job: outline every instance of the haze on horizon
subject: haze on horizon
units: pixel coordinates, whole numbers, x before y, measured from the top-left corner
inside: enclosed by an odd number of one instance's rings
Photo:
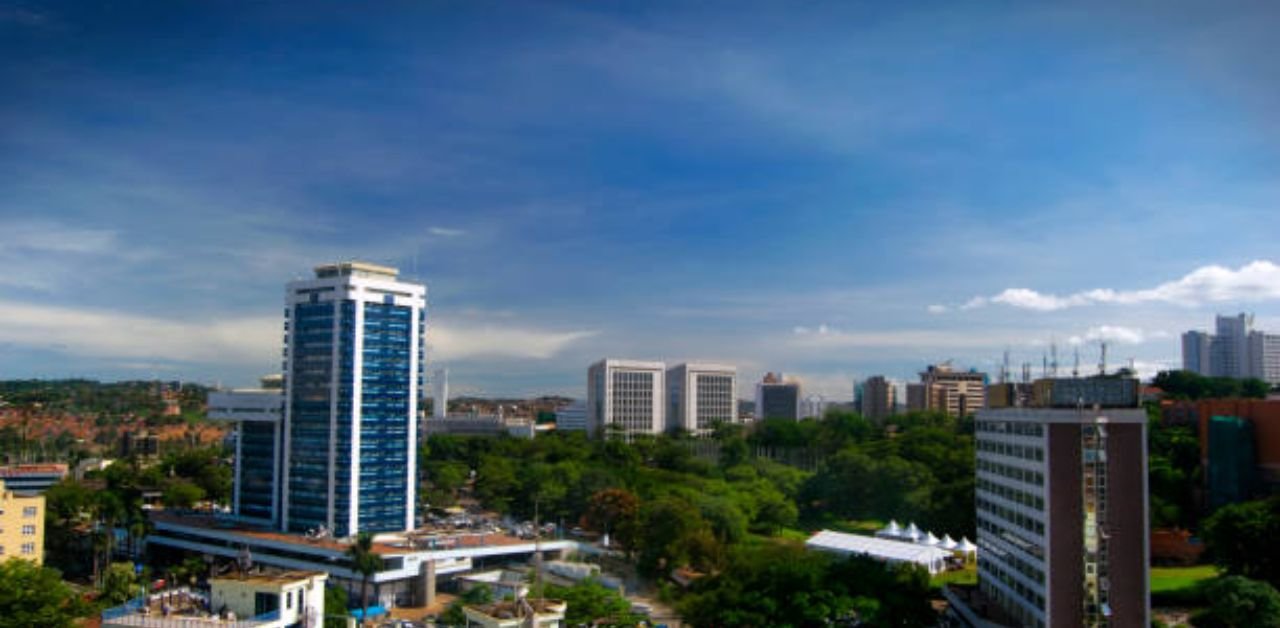
[[[1215,313],[1255,312],[1260,329],[1280,331],[1280,71],[1274,2],[958,6],[952,3],[721,3],[633,5],[564,3],[393,4],[378,12],[336,3],[245,5],[43,3],[0,0],[0,292],[0,377],[178,378],[241,385],[279,368],[284,283],[325,262],[359,258],[392,265],[429,285],[430,360],[449,367],[457,394],[582,396],[587,364],[602,357],[736,363],[745,386],[770,369],[794,375],[832,400],[850,399],[852,380],[879,373],[901,380],[942,359],[995,373],[1002,353],[1036,365],[1051,340],[1068,369],[1076,346],[1088,371],[1105,339],[1114,365],[1133,359],[1145,376],[1180,364],[1178,334],[1211,327]]]

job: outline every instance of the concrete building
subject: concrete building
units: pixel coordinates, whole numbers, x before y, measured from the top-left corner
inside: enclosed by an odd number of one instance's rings
[[[1212,343],[1213,335],[1199,331],[1187,331],[1182,336],[1182,350],[1183,364],[1182,369],[1188,371],[1207,376],[1212,372],[1211,359]]]
[[[883,376],[877,375],[868,378],[862,382],[860,389],[861,393],[861,402],[858,409],[864,417],[873,420],[882,420],[893,414],[896,409],[896,387]]]
[[[926,385],[919,383],[908,383],[906,386],[906,409],[911,412],[925,411],[928,407],[927,402],[928,401],[927,394]]]
[[[271,525],[280,525],[282,495],[279,480],[283,475],[283,411],[284,397],[281,388],[268,388],[274,382],[264,381],[262,388],[210,392],[207,401],[207,417],[211,420],[232,422],[235,438],[232,509],[237,516]]]
[[[1084,408],[1016,408],[979,410],[975,423],[977,470],[975,503],[977,508],[979,591],[987,604],[1001,610],[1000,616],[1024,626],[1078,627],[1086,625],[1149,626],[1146,411],[1135,407],[1094,409],[1090,404]]]
[[[438,435],[483,436],[493,437],[507,435],[517,438],[532,439],[536,433],[535,421],[529,418],[513,417],[509,418],[499,415],[454,415],[442,418],[432,417],[424,421],[424,432],[427,436]]]
[[[587,406],[585,401],[574,401],[556,410],[556,431],[588,431],[588,419]]]
[[[19,494],[8,488],[4,479],[0,478],[0,562],[13,558],[28,560],[38,565],[43,565],[43,555],[45,524],[45,499],[43,495],[33,494],[29,495]]]
[[[797,382],[786,382],[782,373],[766,373],[761,383],[756,384],[756,420],[777,419],[798,420],[802,418],[801,405],[801,385]]]
[[[439,419],[444,418],[448,416],[448,401],[449,397],[448,386],[448,369],[438,369],[433,372],[432,381],[433,388],[432,407],[432,417]]]
[[[666,427],[665,402],[665,365],[661,362],[603,359],[588,368],[587,389],[588,434],[593,437],[622,438],[629,441],[636,434],[661,434]]]
[[[495,602],[490,604],[474,606],[464,606],[463,610],[467,619],[467,625],[485,628],[559,628],[563,625],[567,605],[563,600],[545,599],[521,599]]]
[[[381,565],[370,581],[370,604],[389,608],[409,606],[430,606],[436,599],[437,578],[451,578],[474,570],[489,562],[529,561],[540,551],[548,560],[579,548],[574,540],[528,540],[497,532],[473,532],[445,533],[425,530],[421,532],[377,534],[372,551],[381,558]],[[328,573],[332,584],[343,587],[353,601],[359,599],[362,575],[354,569],[348,554],[350,541],[323,536],[290,534],[242,520],[223,516],[152,511],[149,516],[155,530],[147,537],[151,551],[179,551],[210,556],[220,561],[234,561],[248,550],[254,564],[281,570],[314,570]]]
[[[669,407],[667,411],[667,430],[680,429],[695,435],[708,435],[716,423],[737,423],[737,373],[735,367],[726,365],[686,363],[669,368],[666,373]]]
[[[286,294],[285,398],[284,402],[281,528],[295,533],[323,529],[343,538],[361,532],[402,531],[414,527],[417,480],[418,403],[423,382],[426,286],[399,280],[397,269],[360,262],[344,262],[315,267],[315,278],[288,283]]]
[[[924,409],[942,411],[953,417],[962,417],[973,413],[985,406],[986,373],[973,371],[956,371],[949,362],[937,365],[929,365],[925,371],[920,373]]]
[[[1280,399],[1208,399],[1196,401],[1175,401],[1163,407],[1164,423],[1169,424],[1189,424],[1197,428],[1205,491],[1204,499],[1207,505],[1219,505],[1272,493],[1280,486]],[[1223,477],[1223,472],[1247,463],[1253,467],[1253,473],[1235,472],[1241,479],[1239,486],[1229,487],[1230,482],[1214,482]],[[1225,423],[1214,430],[1214,422],[1222,418]],[[1229,423],[1239,428],[1234,434],[1226,427]]]
[[[325,608],[324,599],[326,574],[318,571],[290,571],[276,574],[248,574],[241,576],[211,578],[207,612],[203,607],[206,600],[189,593],[158,593],[103,612],[102,621],[103,628],[192,628],[196,626],[239,628],[284,628],[294,626],[318,626],[324,623]]]
[[[1187,331],[1182,337],[1183,369],[1210,377],[1251,378],[1261,379],[1272,385],[1280,385],[1280,336],[1253,329],[1253,316],[1242,313],[1234,316],[1217,316],[1215,320],[1215,334],[1198,331]]]

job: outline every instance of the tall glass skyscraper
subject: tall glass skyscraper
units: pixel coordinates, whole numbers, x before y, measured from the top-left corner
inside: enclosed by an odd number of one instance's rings
[[[338,538],[363,532],[403,531],[415,527],[417,416],[424,369],[425,286],[399,280],[397,269],[359,262],[344,262],[315,268],[315,278],[288,283],[285,313],[283,463],[281,528],[294,532],[329,531]]]

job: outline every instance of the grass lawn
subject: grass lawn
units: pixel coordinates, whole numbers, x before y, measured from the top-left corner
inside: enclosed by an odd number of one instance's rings
[[[1153,594],[1170,592],[1189,588],[1202,581],[1214,578],[1218,575],[1218,567],[1211,565],[1199,565],[1188,567],[1152,567],[1150,571],[1150,587]]]
[[[977,585],[977,577],[976,564],[969,564],[963,569],[943,572],[930,578],[930,589],[939,589],[944,585],[952,584]]]

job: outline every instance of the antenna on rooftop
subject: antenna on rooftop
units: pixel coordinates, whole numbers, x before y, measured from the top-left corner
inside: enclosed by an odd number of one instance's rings
[[[1057,350],[1056,339],[1051,338],[1051,343],[1050,348],[1051,352],[1050,373],[1050,377],[1056,378],[1058,366]]]
[[[1001,384],[1007,383],[1009,376],[1009,369],[1010,353],[1008,348],[1006,347],[1003,353],[1003,361],[1000,373],[1000,378],[999,380]]]
[[[1079,378],[1079,371],[1080,359],[1079,350],[1078,346],[1074,348],[1074,358],[1072,374],[1072,378]]]
[[[1048,377],[1048,355],[1042,352],[1042,375],[1043,379]]]
[[[1105,375],[1106,373],[1107,345],[1106,341],[1101,341],[1101,351],[1099,367],[1099,375]]]

